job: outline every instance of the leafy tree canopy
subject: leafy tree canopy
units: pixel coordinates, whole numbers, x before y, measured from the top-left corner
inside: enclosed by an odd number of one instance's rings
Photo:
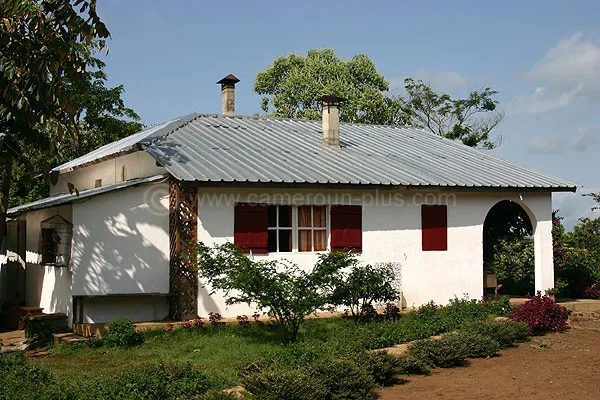
[[[344,98],[345,102],[341,112],[341,120],[347,122],[390,124],[402,124],[406,122],[400,104],[385,95],[389,88],[389,83],[378,73],[374,64],[367,55],[357,55],[349,60],[341,60],[332,49],[308,50],[306,57],[295,53],[277,58],[269,68],[258,73],[254,85],[255,91],[262,96],[262,110],[276,117],[307,119],[320,119],[321,115],[317,99],[322,96],[333,95]]]
[[[308,119],[320,119],[321,107],[316,99],[325,95],[335,95],[345,99],[341,112],[341,121],[348,122],[397,125],[411,125],[426,129],[446,138],[460,141],[468,146],[488,148],[494,148],[498,143],[490,138],[490,133],[502,120],[503,114],[496,110],[498,102],[495,98],[497,92],[488,87],[470,93],[465,99],[454,99],[449,95],[437,92],[424,82],[405,79],[406,96],[394,96],[389,93],[389,83],[377,70],[374,64],[367,55],[356,55],[349,60],[341,60],[332,49],[312,49],[304,56],[294,53],[276,58],[268,68],[258,73],[254,85],[255,91],[262,96],[262,111],[277,117]]]
[[[2,165],[0,171],[0,241],[5,237],[5,215],[13,177],[13,163],[16,158],[27,159],[26,149],[31,148],[51,153],[55,148],[55,143],[60,142],[67,132],[75,134],[76,129],[70,129],[76,123],[77,109],[74,97],[70,92],[67,82],[74,87],[80,87],[93,80],[91,69],[95,66],[90,57],[90,45],[102,50],[105,45],[104,40],[109,37],[109,32],[96,13],[95,0],[5,0],[0,3],[0,89],[2,95],[0,102],[0,158]]]

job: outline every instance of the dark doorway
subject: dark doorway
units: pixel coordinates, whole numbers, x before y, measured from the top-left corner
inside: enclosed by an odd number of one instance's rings
[[[535,282],[534,276],[535,264],[533,231],[533,225],[526,211],[518,203],[508,200],[504,200],[493,206],[488,213],[485,220],[483,230],[483,256],[484,264],[483,269],[485,274],[496,274],[498,284],[502,284],[501,294],[505,294],[523,296],[529,294],[534,294]]]

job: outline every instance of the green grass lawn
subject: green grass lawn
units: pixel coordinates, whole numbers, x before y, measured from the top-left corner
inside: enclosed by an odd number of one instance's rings
[[[451,306],[441,308],[429,307],[394,318],[367,322],[358,322],[342,318],[314,319],[307,320],[302,328],[299,342],[292,344],[282,344],[276,328],[269,324],[242,326],[236,324],[175,329],[169,332],[162,330],[144,332],[145,342],[141,345],[130,349],[111,348],[104,346],[90,346],[83,344],[59,345],[52,348],[50,356],[30,359],[29,363],[48,371],[58,379],[71,381],[115,374],[144,364],[187,364],[204,372],[211,382],[212,387],[235,387],[244,368],[255,362],[262,367],[281,368],[291,368],[308,364],[320,359],[336,357],[359,351],[390,346],[454,330],[465,322],[484,319],[499,315],[505,315],[510,308],[507,303],[477,303],[465,300],[457,300]]]

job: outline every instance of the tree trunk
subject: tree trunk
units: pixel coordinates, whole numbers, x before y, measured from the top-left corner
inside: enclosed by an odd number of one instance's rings
[[[0,254],[5,254],[6,238],[7,231],[6,226],[6,211],[9,205],[8,199],[10,192],[10,187],[12,180],[12,174],[13,160],[12,156],[8,151],[3,156],[4,160],[3,165],[3,170],[4,172],[2,180],[0,184],[0,194],[1,192],[0,201]]]

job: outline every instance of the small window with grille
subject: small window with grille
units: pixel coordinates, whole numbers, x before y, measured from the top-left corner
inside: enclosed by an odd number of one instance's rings
[[[57,215],[45,220],[41,224],[41,241],[40,245],[41,261],[43,265],[65,266],[69,266],[71,255],[71,248],[73,229],[72,224],[62,217]]]

